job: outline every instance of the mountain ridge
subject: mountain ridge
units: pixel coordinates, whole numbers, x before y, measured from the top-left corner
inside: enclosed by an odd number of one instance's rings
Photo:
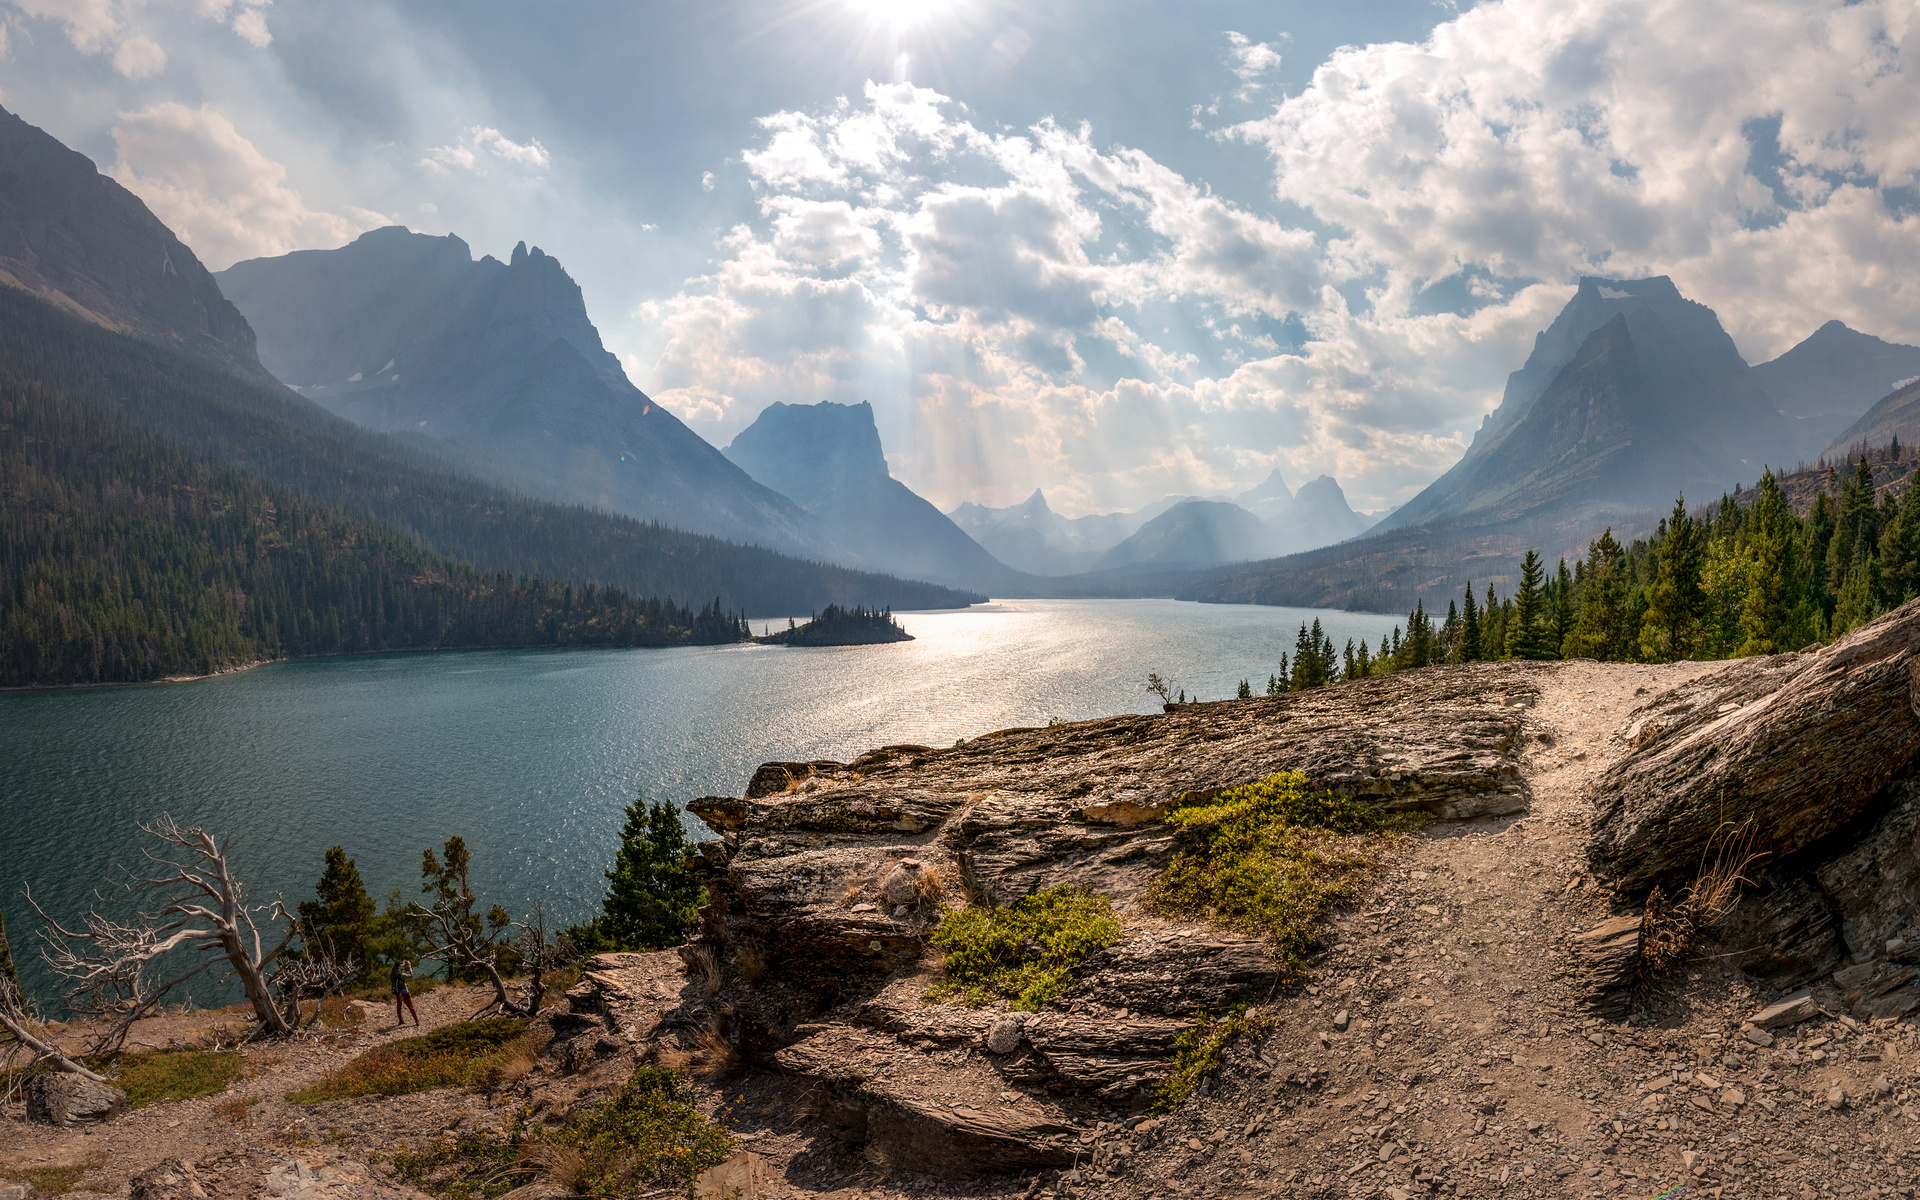
[[[605,349],[587,313],[580,289],[557,260],[520,242],[505,264],[488,255],[474,261],[467,243],[452,235],[438,239],[394,225],[361,235],[347,246],[238,262],[215,277],[258,333],[262,362],[313,402],[368,429],[433,438],[468,469],[561,503],[576,503],[787,552],[817,555],[822,549],[799,506],[757,482],[628,381],[617,359]]]

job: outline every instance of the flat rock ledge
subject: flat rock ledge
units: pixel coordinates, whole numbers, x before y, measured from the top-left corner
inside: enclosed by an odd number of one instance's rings
[[[1269,698],[1192,706],[1175,712],[993,733],[946,748],[886,746],[850,762],[768,763],[740,797],[706,797],[690,807],[722,836],[701,846],[696,865],[711,894],[697,942],[676,952],[595,957],[554,1026],[584,1058],[611,1035],[648,1060],[687,1061],[722,1052],[787,1074],[813,1095],[825,1129],[848,1152],[955,1175],[995,1174],[1067,1165],[1100,1129],[1139,1119],[1168,1071],[1176,1037],[1200,1014],[1271,995],[1279,979],[1264,945],[1198,924],[1160,920],[1137,903],[1173,850],[1160,816],[1181,801],[1295,769],[1323,787],[1396,811],[1421,811],[1451,821],[1525,813],[1531,800],[1518,761],[1544,664],[1443,667]],[[926,938],[945,910],[973,900],[1001,904],[1060,883],[1087,887],[1112,899],[1127,928],[1121,940],[1087,961],[1077,986],[1036,1014],[927,1002],[934,976]]]

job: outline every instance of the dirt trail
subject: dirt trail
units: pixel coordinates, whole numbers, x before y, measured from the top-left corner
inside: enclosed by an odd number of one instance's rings
[[[1654,667],[1574,662],[1551,670],[1528,722],[1523,772],[1534,794],[1530,814],[1520,819],[1431,828],[1385,875],[1371,903],[1342,919],[1306,993],[1282,1003],[1280,1026],[1255,1057],[1250,1048],[1217,1079],[1210,1095],[1159,1125],[1112,1137],[1079,1192],[1120,1196],[1479,1197],[1658,1197],[1679,1194],[1743,1197],[1911,1197],[1916,1174],[1914,1070],[1920,1044],[1912,1023],[1855,1031],[1836,1019],[1808,1020],[1764,1049],[1739,1036],[1741,1021],[1770,999],[1717,957],[1692,962],[1634,1023],[1604,1023],[1579,1009],[1562,977],[1569,938],[1608,917],[1609,903],[1584,874],[1589,807],[1582,790],[1619,748],[1613,740],[1637,702],[1713,665]],[[1847,1098],[1829,1106],[1836,1085]]]

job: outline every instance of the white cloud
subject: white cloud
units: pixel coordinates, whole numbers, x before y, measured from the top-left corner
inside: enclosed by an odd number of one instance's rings
[[[457,169],[486,177],[492,166],[501,165],[538,174],[551,166],[551,155],[537,139],[518,144],[493,127],[468,127],[456,143],[430,149],[419,164],[439,174],[448,174]]]
[[[1254,42],[1240,32],[1228,31],[1226,35],[1229,43],[1228,54],[1234,73],[1242,82],[1238,95],[1240,99],[1248,99],[1261,88],[1261,77],[1279,69],[1283,61],[1280,51],[1270,44]]]
[[[703,190],[708,191],[714,190],[715,184],[715,179],[714,174],[710,171],[702,173],[701,185]]]
[[[363,231],[392,222],[380,213],[354,208],[344,215],[312,210],[287,182],[286,167],[265,157],[224,115],[210,109],[165,102],[138,112],[122,113],[112,131],[119,157],[111,175],[139,197],[214,271],[246,258],[283,254],[296,249],[338,246]]]
[[[8,0],[12,7],[27,17],[57,21],[71,44],[83,54],[108,56],[116,72],[133,81],[159,75],[167,63],[167,52],[156,40],[136,28],[144,0]],[[205,19],[225,23],[229,10],[236,11],[230,26],[237,35],[259,49],[272,41],[261,9],[271,0],[171,0],[173,6]]]

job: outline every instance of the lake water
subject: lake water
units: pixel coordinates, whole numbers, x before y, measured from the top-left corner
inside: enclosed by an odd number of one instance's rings
[[[1156,670],[1199,699],[1229,698],[1244,677],[1260,692],[1303,621],[1319,618],[1336,645],[1364,637],[1374,646],[1397,619],[1380,615],[1151,600],[997,602],[962,611],[901,614],[914,642],[820,650],[763,646],[619,650],[458,652],[295,661],[185,684],[0,694],[0,910],[31,986],[51,1001],[50,981],[39,965],[23,884],[55,915],[79,916],[113,863],[135,864],[145,839],[135,824],[163,812],[232,840],[231,857],[256,896],[310,897],[327,846],[344,845],[377,900],[397,886],[417,895],[421,851],[459,833],[473,852],[475,890],[519,915],[536,898],[564,925],[596,913],[626,804],[640,791],[681,804],[704,794],[738,794],[761,762],[851,758],[877,745],[907,743],[939,746],[1001,728],[1158,710],[1142,681]]]

